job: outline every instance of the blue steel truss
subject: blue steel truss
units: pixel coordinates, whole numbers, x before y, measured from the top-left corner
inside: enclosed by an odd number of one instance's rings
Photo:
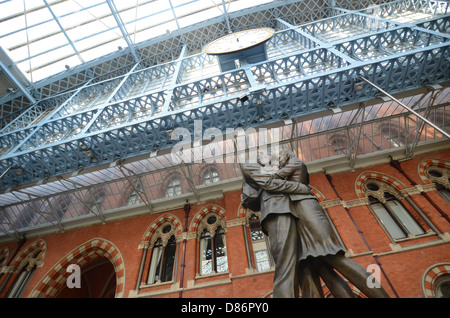
[[[403,92],[450,80],[450,37],[448,30],[450,16],[448,1],[399,1],[361,11],[334,10],[338,15],[298,26],[279,18],[274,19],[278,30],[267,44],[268,60],[256,64],[244,65],[231,71],[220,73],[217,58],[201,53],[187,56],[188,47],[184,45],[177,60],[148,67],[141,63],[136,63],[125,72],[111,79],[86,82],[75,90],[41,100],[4,128],[0,136],[0,190],[38,182],[87,168],[104,167],[119,159],[129,159],[147,156],[156,151],[167,151],[174,145],[169,132],[178,127],[184,127],[194,134],[194,120],[202,120],[203,129],[216,128],[224,132],[228,128],[268,126],[288,118],[295,118],[325,111],[333,107],[363,102],[376,98],[379,92],[367,83],[362,83],[361,89],[355,90],[355,84],[360,83],[361,76],[391,94]],[[425,18],[405,23],[396,21],[401,14],[412,11],[424,14]]]

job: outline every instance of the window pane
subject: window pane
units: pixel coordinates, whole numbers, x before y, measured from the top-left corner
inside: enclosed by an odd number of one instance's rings
[[[257,267],[257,271],[265,271],[270,270],[270,264],[268,252],[267,250],[263,250],[255,252],[255,258]]]
[[[258,230],[252,230],[251,233],[251,240],[254,241],[259,241],[264,239],[264,235],[261,229],[256,229]]]
[[[158,246],[155,246],[153,249],[152,258],[150,267],[149,274],[147,281],[148,284],[152,284],[158,281],[159,279],[160,268],[161,262],[162,253],[163,249],[162,245]]]
[[[166,189],[166,197],[170,197],[180,195],[181,193],[181,180],[178,178],[173,178],[169,183]]]
[[[396,200],[392,200],[387,202],[387,204],[392,210],[398,218],[411,234],[415,235],[419,235],[424,233],[423,229],[419,226],[409,213],[401,204],[401,203]]]
[[[205,231],[204,230],[200,243],[200,274],[202,275],[206,275],[211,273],[212,271],[212,256],[211,239],[209,235],[209,232]]]
[[[435,183],[437,190],[437,191],[450,205],[450,191],[443,187],[442,185]]]
[[[163,276],[161,280],[163,282],[171,281],[172,280],[174,264],[175,260],[176,245],[175,238],[173,235],[172,237],[169,241],[168,245],[166,247],[164,259],[164,265],[165,267]]]
[[[133,205],[139,203],[139,194],[134,190],[131,192],[126,204],[127,206],[129,205]]]
[[[406,237],[405,233],[402,230],[397,224],[394,220],[389,214],[381,203],[376,203],[378,204],[372,204],[371,206],[373,210],[394,239],[402,238]]]
[[[204,173],[203,178],[203,182],[204,184],[208,184],[220,181],[220,179],[218,173],[215,169],[209,169]]]
[[[218,274],[219,273],[228,271],[228,266],[226,252],[225,234],[224,234],[223,230],[219,227],[216,232],[215,239],[216,264]],[[220,231],[222,233],[217,233]]]

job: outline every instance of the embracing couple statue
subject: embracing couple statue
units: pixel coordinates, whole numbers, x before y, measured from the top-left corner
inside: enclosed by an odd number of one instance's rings
[[[244,178],[242,193],[242,203],[245,208],[249,208],[255,211],[261,211],[261,226],[264,233],[270,237],[270,251],[275,263],[275,268],[273,294],[273,298],[299,298],[299,285],[304,298],[315,298],[324,297],[320,279],[325,283],[334,297],[353,298],[354,295],[347,283],[335,270],[336,270],[363,293],[368,297],[390,297],[382,287],[369,287],[367,281],[370,275],[362,266],[345,256],[345,251],[336,239],[323,209],[316,198],[310,193],[309,182],[309,176],[306,165],[290,150],[286,149],[280,151],[277,157],[271,157],[259,151],[257,163],[241,163],[241,168]]]

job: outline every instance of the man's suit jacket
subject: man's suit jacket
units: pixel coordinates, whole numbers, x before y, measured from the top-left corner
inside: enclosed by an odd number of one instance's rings
[[[294,181],[290,181],[282,179],[276,179],[267,174],[262,173],[261,166],[258,164],[241,164],[241,168],[247,185],[243,185],[243,192],[247,191],[248,185],[256,189],[260,188],[264,190],[260,194],[261,203],[260,207],[261,215],[261,222],[262,224],[268,215],[273,214],[291,213],[296,217],[298,217],[291,200],[290,196],[298,195],[305,199],[309,194],[309,188],[304,184]],[[248,193],[244,193],[244,197],[247,196],[254,195],[254,192],[250,191]]]
[[[309,185],[309,174],[306,167],[305,163],[292,153],[288,161],[285,166],[281,168],[275,173],[275,177],[283,180],[287,180],[301,183],[307,186]],[[299,200],[315,198],[310,192],[306,194],[291,194],[290,197],[292,201],[299,201]]]

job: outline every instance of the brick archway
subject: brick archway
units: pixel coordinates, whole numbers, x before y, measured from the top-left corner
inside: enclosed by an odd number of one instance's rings
[[[434,298],[436,297],[434,288],[436,280],[440,277],[444,275],[450,274],[450,263],[438,263],[440,264],[435,264],[429,267],[424,273],[422,277],[422,290],[425,298]]]
[[[116,292],[115,297],[118,298],[123,297],[125,282],[125,268],[123,258],[117,247],[109,241],[99,238],[95,238],[81,245],[73,250],[65,256],[55,265],[50,269],[33,290],[29,297],[32,298],[50,298],[56,295],[59,290],[64,287],[64,285],[68,277],[72,273],[67,271],[67,267],[72,264],[78,265],[81,267],[97,258],[104,257],[108,259],[113,265],[116,276]]]
[[[450,161],[447,161],[442,159],[426,158],[421,161],[418,166],[418,173],[420,177],[424,184],[430,184],[433,182],[428,178],[427,174],[427,171],[430,166],[436,166],[434,167],[445,168],[450,169]]]
[[[198,227],[202,220],[207,214],[212,212],[215,213],[222,218],[225,219],[225,209],[216,205],[208,205],[204,207],[199,211],[196,214],[190,225],[189,230],[191,232],[197,232]]]
[[[154,221],[147,229],[145,233],[142,241],[145,242],[150,241],[151,237],[162,224],[167,222],[170,223],[175,226],[176,230],[176,235],[181,235],[183,230],[182,231],[182,226],[180,221],[178,218],[171,214],[164,214]]]
[[[370,171],[364,172],[360,174],[356,180],[355,185],[355,191],[359,198],[365,198],[366,196],[364,189],[364,184],[371,180],[375,180],[383,182],[393,187],[396,191],[400,192],[402,190],[406,188],[401,182],[390,176],[379,172]]]
[[[39,256],[36,260],[38,262],[37,266],[39,267],[42,266],[46,253],[47,249],[47,245],[45,241],[41,239],[39,239],[24,247],[20,252],[13,260],[10,265],[10,266],[15,268],[19,270],[29,261],[29,257],[36,254],[39,250],[41,252]]]

